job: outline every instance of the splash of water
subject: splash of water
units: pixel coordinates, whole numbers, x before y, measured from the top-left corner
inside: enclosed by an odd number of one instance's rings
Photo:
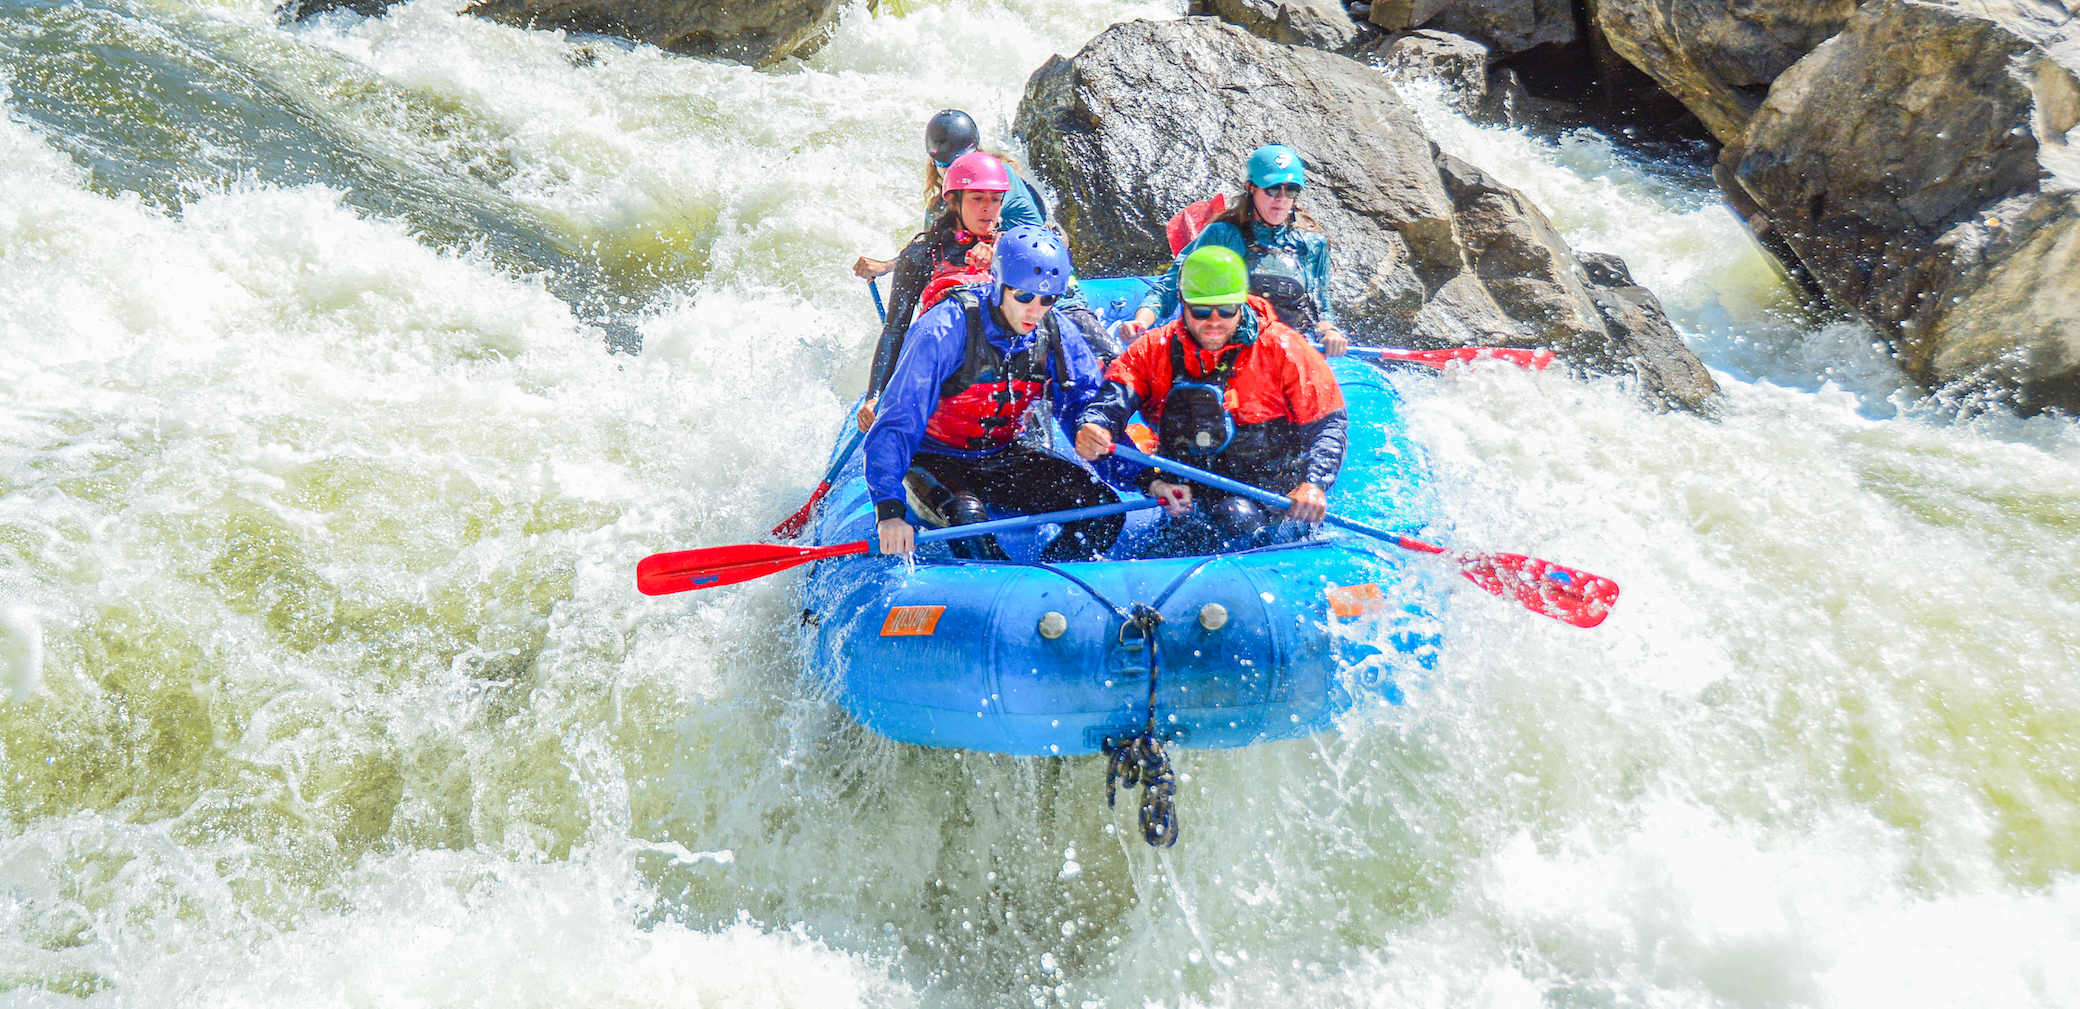
[[[2058,1005],[2080,1001],[2080,690],[2073,685],[2080,453],[2066,421],[1945,420],[1851,327],[1813,323],[1698,181],[1581,133],[1554,144],[1424,109],[1439,142],[1532,194],[1575,245],[1623,254],[1728,387],[1718,420],[1645,413],[1622,385],[1482,368],[1405,381],[1409,412],[1462,545],[1528,551],[1618,578],[1626,599],[1603,629],[1581,633],[1471,595],[1455,606],[1434,683],[1391,718],[1372,711],[1332,736],[1176,759],[1190,840],[1158,854],[1102,806],[1103,761],[1037,761],[900,747],[865,736],[799,681],[790,578],[648,600],[628,585],[634,560],[656,550],[750,540],[801,502],[865,367],[873,316],[846,263],[890,251],[917,224],[917,124],[956,103],[1003,139],[1027,71],[1118,19],[1166,10],[1049,1],[853,12],[812,60],[767,72],[475,21],[434,0],[282,29],[262,4],[158,2],[69,7],[107,46],[233,69],[347,147],[416,180],[381,210],[336,166],[262,175],[233,113],[151,187],[94,169],[82,149],[150,167],[113,125],[66,130],[39,102],[132,81],[136,116],[183,99],[77,49],[75,77],[35,78],[12,59],[0,159],[0,571],[11,663],[25,626],[40,627],[42,687],[0,709],[0,980],[11,1004],[198,1004],[1245,1005],[1276,998],[1313,1004]],[[25,48],[58,9],[4,0],[4,45]],[[512,241],[473,241],[452,208],[500,219]],[[641,355],[603,353],[619,326],[641,338]]]

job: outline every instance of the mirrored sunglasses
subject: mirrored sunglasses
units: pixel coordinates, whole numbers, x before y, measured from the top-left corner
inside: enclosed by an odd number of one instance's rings
[[[1010,294],[1013,299],[1022,304],[1030,303],[1037,297],[1043,307],[1051,307],[1056,304],[1060,296],[1052,295],[1041,295],[1011,288]]]
[[[1196,305],[1188,306],[1189,313],[1194,319],[1205,320],[1217,313],[1224,319],[1235,318],[1243,307],[1237,303],[1232,305],[1206,306]]]
[[[1269,195],[1285,198],[1296,198],[1302,192],[1303,186],[1297,184],[1287,183],[1262,188]]]

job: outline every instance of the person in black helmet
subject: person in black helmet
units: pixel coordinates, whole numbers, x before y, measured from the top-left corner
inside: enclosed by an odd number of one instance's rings
[[[973,119],[964,111],[948,109],[937,112],[928,123],[926,133],[926,151],[928,158],[925,174],[926,190],[924,228],[928,231],[940,215],[944,170],[963,154],[980,149],[979,131]],[[1047,209],[1034,188],[1017,173],[1015,162],[998,152],[988,152],[1014,169],[1010,174],[1011,189],[1005,195],[999,227],[1006,228],[1024,224],[1042,226],[1046,225]],[[857,277],[871,280],[893,271],[901,257],[883,261],[861,255],[852,268]]]
[[[879,394],[901,351],[903,336],[912,323],[912,315],[933,274],[933,229],[951,230],[947,199],[952,195],[943,190],[944,171],[965,155],[978,151],[979,132],[972,118],[960,110],[943,110],[930,119],[926,132],[928,200],[925,231],[919,234],[894,258],[884,262],[861,256],[852,267],[856,276],[871,280],[893,271],[889,301],[866,395],[855,419],[861,432],[873,426]],[[1036,190],[1016,172],[1016,163],[996,152],[983,152],[1001,162],[1009,181],[995,225],[997,232],[1024,225],[1046,228],[1047,208]],[[1119,354],[1120,347],[1074,285],[1074,280],[1058,311],[1081,331],[1103,367]]]

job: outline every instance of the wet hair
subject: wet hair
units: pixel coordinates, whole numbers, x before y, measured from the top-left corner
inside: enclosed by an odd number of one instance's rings
[[[1208,223],[1225,222],[1236,228],[1247,242],[1255,240],[1254,225],[1257,220],[1252,189],[1258,188],[1245,179],[1241,186],[1241,197],[1234,201]],[[1291,217],[1291,225],[1308,231],[1323,232],[1319,222],[1300,208],[1297,199]]]

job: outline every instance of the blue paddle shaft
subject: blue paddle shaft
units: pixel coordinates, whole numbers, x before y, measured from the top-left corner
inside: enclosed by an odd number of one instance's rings
[[[1362,358],[1383,358],[1382,348],[1351,345],[1345,351],[1346,356]],[[1319,341],[1310,341],[1309,345],[1318,351],[1323,351],[1325,346]]]
[[[1283,509],[1289,508],[1292,503],[1286,496],[1268,491],[1169,459],[1149,455],[1123,444],[1115,443],[1113,453],[1117,456],[1174,474],[1222,491]],[[1330,514],[1324,517],[1326,523],[1397,543],[1404,538],[1400,535]]]
[[[916,540],[918,544],[965,538],[1032,527],[1052,523],[1061,524],[1160,506],[1160,502],[1153,498],[1135,498],[1107,504],[1040,514],[1021,516],[956,526],[923,530],[917,533]]]
[[[870,278],[867,282],[871,291],[878,315],[884,324],[886,323],[886,311],[882,295],[878,287],[878,280]]]
[[[865,432],[858,430],[855,423],[846,442],[836,454],[833,462],[822,479],[822,484],[827,485],[834,481],[865,436]]]

